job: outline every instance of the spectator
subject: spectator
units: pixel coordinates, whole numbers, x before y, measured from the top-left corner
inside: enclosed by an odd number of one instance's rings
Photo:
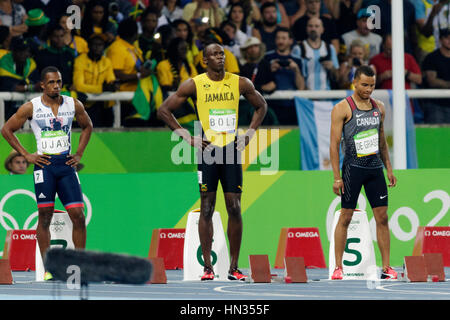
[[[65,14],[60,17],[59,23],[64,30],[64,43],[68,46],[74,50],[75,57],[83,53],[87,53],[89,51],[88,44],[86,40],[80,36],[76,34],[74,26],[71,24],[71,20],[69,20],[69,15]]]
[[[414,49],[413,44],[417,42],[416,39],[415,27],[416,23],[415,18],[415,11],[414,7],[409,0],[403,0],[403,10],[404,48],[406,53],[414,54]],[[364,4],[368,1],[371,5],[375,5],[380,8],[379,15],[380,28],[375,28],[373,31],[378,34],[382,36],[382,37],[387,34],[391,34],[391,27],[392,15],[391,4],[392,0],[365,0],[363,3],[363,8],[368,7]],[[395,0],[400,1],[402,0]]]
[[[158,81],[164,93],[171,91],[175,91],[182,82],[197,75],[197,71],[194,65],[189,63],[186,58],[187,48],[187,44],[185,40],[181,38],[173,38],[169,44],[168,51],[168,59],[162,61],[157,64],[156,69]]]
[[[271,71],[274,75],[275,82],[277,90],[305,90],[305,84],[302,72],[302,62],[299,58],[292,56],[292,47],[294,40],[291,32],[288,28],[280,27],[276,31],[275,37],[276,49],[267,52],[264,58],[269,62]]]
[[[251,37],[241,46],[241,60],[240,75],[249,79],[253,82],[256,90],[263,94],[269,94],[274,92],[276,88],[275,80],[273,74],[270,69],[270,63],[264,58],[265,54],[265,46],[257,37]],[[254,108],[245,100],[241,100],[239,107],[239,124],[243,125],[247,125],[250,123],[253,116]],[[273,109],[269,108],[263,123],[265,125],[278,125],[279,123]]]
[[[436,0],[411,0],[411,3],[414,5],[415,11],[417,43],[416,57],[419,62],[422,62],[426,55],[432,52],[440,46],[439,31],[442,28],[450,27],[450,17],[449,15],[450,5],[448,1]]]
[[[162,27],[160,26],[166,25],[170,23],[170,21],[166,16],[162,14],[162,12],[164,5],[164,0],[152,0],[150,6],[149,4],[148,8],[152,8],[155,12],[157,12],[158,17],[157,28]]]
[[[200,19],[204,17],[208,18],[211,27],[218,27],[223,20],[225,15],[223,9],[220,8],[216,0],[209,0],[211,1],[203,0],[193,0],[193,2],[187,4],[183,9],[183,19],[191,23],[193,23],[196,19]]]
[[[248,25],[261,21],[261,19],[260,4],[258,0],[228,0],[228,2],[226,5],[226,11],[229,16],[231,9],[232,5],[238,4],[242,7],[244,11],[244,15],[247,17],[246,22]]]
[[[305,82],[301,71],[302,69],[302,60],[292,54],[293,36],[289,28],[279,27],[276,32],[275,37],[276,49],[266,53],[264,59],[267,60],[270,65],[270,70],[273,74],[276,90],[305,90]],[[277,118],[282,125],[293,125],[297,124],[296,113],[292,100],[272,100],[269,105],[271,110],[272,108],[275,113]]]
[[[38,51],[35,58],[38,69],[40,73],[45,67],[51,66],[55,66],[61,73],[63,84],[63,90],[71,90],[71,87],[73,79],[73,66],[75,55],[75,51],[65,44],[64,39],[65,32],[62,26],[58,24],[50,27],[48,39],[50,45],[46,45]]]
[[[339,1],[330,1],[331,3],[329,4],[331,13],[337,27],[337,32],[338,36],[342,36],[343,34],[355,29],[356,27],[357,14],[360,10],[363,2],[363,0],[343,0]]]
[[[332,19],[320,14],[321,0],[305,0],[306,7],[306,11],[304,15],[300,18],[296,20],[292,28],[294,35],[295,41],[303,41],[307,39],[307,25],[310,18],[320,18],[323,30],[321,37],[321,40],[333,45],[336,52],[339,52],[340,46],[339,42],[339,38],[336,31],[337,29],[335,24]]]
[[[105,2],[101,0],[92,0],[87,3],[84,16],[82,20],[81,25],[80,35],[87,41],[93,33],[101,33],[107,36],[108,41],[107,44],[113,43],[116,35],[116,29],[113,23],[109,19],[108,8]]]
[[[137,83],[140,78],[148,76],[151,71],[143,67],[143,62],[142,51],[133,45],[137,38],[137,24],[133,18],[128,18],[119,23],[118,34],[116,39],[109,47],[106,52],[106,56],[111,60],[115,76],[121,83],[119,91],[135,91],[137,87]]]
[[[8,156],[5,160],[5,161],[4,165],[6,170],[8,171],[10,175],[21,174],[25,174],[29,166],[29,164],[25,157],[18,153],[17,151],[13,150]]]
[[[425,75],[425,81],[428,88],[446,89],[450,89],[450,28],[445,29],[441,29],[439,38],[440,42],[440,47],[428,55],[424,60],[422,68]],[[450,124],[450,99],[428,99],[422,107],[424,112],[424,122],[432,124],[441,123]]]
[[[154,59],[158,62],[162,60],[161,46],[155,38],[156,31],[158,19],[158,14],[152,7],[148,7],[141,15],[140,22],[142,33],[138,37],[138,41],[137,45],[142,52],[144,60]]]
[[[0,25],[6,26],[10,28],[10,32],[12,37],[21,36],[26,32],[28,28],[25,22],[27,16],[25,8],[22,5],[11,0],[0,0]]]
[[[390,34],[386,34],[383,39],[383,51],[370,60],[370,64],[374,68],[376,75],[377,88],[382,89],[392,89],[392,38]],[[404,56],[405,84],[405,89],[411,89],[411,84],[420,85],[422,82],[422,76],[420,68],[415,59],[412,55],[405,52]]]
[[[43,48],[46,44],[47,40],[47,31],[50,19],[47,17],[41,9],[33,9],[28,12],[28,17],[25,22],[28,27],[28,31],[23,35],[27,40],[29,44],[32,57],[35,57],[39,50]]]
[[[342,38],[346,47],[346,53],[350,53],[350,47],[351,43],[355,40],[359,40],[363,42],[367,46],[369,58],[371,58],[380,52],[380,48],[382,43],[382,37],[375,33],[371,32],[367,24],[368,17],[372,14],[366,9],[360,9],[357,15],[356,25],[356,29],[346,33],[342,35]]]
[[[277,9],[275,3],[271,2],[267,2],[262,5],[260,10],[261,12],[261,22],[256,25],[255,24],[254,35],[263,42],[266,46],[266,50],[270,51],[276,49],[275,40],[275,34],[278,27],[277,24]]]
[[[157,62],[167,59],[167,54],[168,46],[170,42],[174,37],[175,39],[175,30],[172,25],[168,24],[166,24],[157,28],[157,30],[155,36],[157,42],[160,46],[160,53],[158,56],[158,60],[160,56],[161,57],[159,61]]]
[[[80,55],[75,59],[74,68],[74,77],[73,81],[75,90],[80,92],[87,93],[98,94],[109,91],[116,91],[118,87],[110,59],[104,56],[105,45],[108,39],[105,35],[95,33],[91,35],[88,43],[89,49],[88,53],[84,53]],[[110,127],[113,123],[113,119],[112,102],[96,101],[94,102],[87,102],[85,105],[86,110],[92,120],[94,127]]]
[[[11,35],[9,31],[9,28],[5,26],[0,26],[0,60],[5,54],[9,53],[9,48],[11,40]]]
[[[10,46],[11,52],[4,55],[0,60],[0,91],[29,92],[35,92],[40,90],[40,77],[36,67],[36,63],[30,56],[29,43],[21,37],[12,38]],[[7,119],[13,115],[21,104],[19,101],[5,101],[5,119]]]
[[[28,13],[30,10],[37,9],[45,14],[53,24],[56,24],[64,13],[67,13],[67,8],[76,1],[68,0],[27,0],[22,3]]]
[[[340,88],[343,89],[348,89],[355,90],[352,84],[354,77],[355,71],[359,66],[368,64],[368,56],[365,44],[360,40],[356,39],[350,44],[349,49],[349,54],[346,60],[340,66],[339,70]]]
[[[119,91],[136,91],[139,80],[149,76],[151,74],[151,70],[145,67],[143,61],[142,52],[140,49],[133,45],[137,39],[138,33],[138,27],[136,22],[131,16],[129,18],[122,20],[118,28],[118,35],[113,43],[108,48],[106,51],[106,56],[111,60],[115,76],[120,82]],[[137,113],[131,102],[122,102],[121,107],[122,124],[125,126],[133,125],[133,116]]]
[[[251,37],[241,46],[242,66],[240,69],[240,75],[246,77],[252,81],[257,91],[264,93],[272,93],[276,88],[275,80],[270,69],[270,63],[264,58],[265,54],[265,46],[257,37]]]
[[[239,60],[241,56],[240,48],[247,39],[247,37],[242,31],[238,30],[236,26],[233,22],[227,20],[221,23],[220,29],[227,35],[227,41],[224,41],[224,47],[231,51],[235,57]]]
[[[278,26],[288,28],[290,27],[289,18],[287,14],[284,6],[283,3],[277,0],[260,0],[261,5],[263,5],[267,2],[271,2],[275,4],[276,8],[277,17],[277,21],[276,22]]]
[[[243,5],[239,3],[235,3],[233,4],[232,4],[229,10],[228,16],[228,20],[229,20],[235,24],[237,29],[241,32],[245,34],[247,38],[253,36],[253,27],[247,23],[248,19],[247,15],[245,13]]]
[[[163,16],[167,18],[169,22],[172,22],[179,19],[182,19],[183,11],[183,10],[180,6],[179,0],[165,0],[164,3],[165,4],[161,12]]]
[[[305,66],[306,88],[310,90],[327,90],[338,88],[339,74],[338,70],[339,66],[337,55],[334,47],[321,39],[324,29],[321,19],[314,17],[309,19],[306,26],[307,38],[306,40],[300,42],[301,53]]]
[[[190,24],[186,21],[182,19],[179,19],[172,22],[172,24],[175,30],[175,36],[184,39],[187,43],[187,50],[186,57],[189,64],[194,64],[195,58],[199,53],[198,47],[196,45],[194,39],[194,34],[192,31]]]
[[[223,46],[223,39],[226,35],[217,28],[209,28],[204,32],[201,40],[202,42],[202,46],[205,47],[209,44],[213,43],[217,43]],[[225,71],[232,73],[239,74],[240,70],[239,69],[239,65],[238,61],[231,51],[225,48],[224,47],[225,57]],[[206,70],[206,66],[203,60],[203,51],[200,51],[195,60],[194,64],[198,72],[201,73]]]

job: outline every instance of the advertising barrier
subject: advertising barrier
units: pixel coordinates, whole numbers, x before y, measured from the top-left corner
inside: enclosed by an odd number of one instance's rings
[[[87,249],[130,254],[147,257],[150,246],[152,230],[160,228],[186,228],[188,213],[200,206],[197,172],[118,174],[79,174],[84,197],[87,228]],[[242,247],[240,252],[239,267],[248,268],[248,255],[253,254],[269,254],[270,265],[274,266],[281,229],[287,227],[318,228],[325,258],[328,266],[329,247],[334,213],[340,209],[340,199],[332,191],[333,176],[331,171],[280,171],[272,175],[261,175],[258,171],[246,172],[243,177],[242,209],[243,227]],[[389,205],[388,212],[391,235],[391,263],[393,267],[402,265],[404,256],[412,255],[418,226],[450,226],[450,188],[450,169],[394,170],[398,181],[397,186],[389,189]],[[4,174],[0,178],[0,248],[4,247],[7,231],[13,229],[34,230],[37,224],[37,212],[32,175],[9,176]],[[376,234],[372,211],[363,191],[358,199],[358,208],[366,211],[372,235]],[[223,227],[226,234],[227,216],[223,193],[220,186],[217,191],[216,211],[220,212]],[[376,239],[373,240],[378,267],[381,261]],[[64,210],[59,200],[56,200],[56,209]]]

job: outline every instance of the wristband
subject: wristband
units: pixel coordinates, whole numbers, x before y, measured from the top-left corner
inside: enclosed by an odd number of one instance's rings
[[[338,179],[333,182],[342,182],[342,179]]]

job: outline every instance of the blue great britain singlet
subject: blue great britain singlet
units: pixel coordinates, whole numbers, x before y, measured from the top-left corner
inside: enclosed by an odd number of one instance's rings
[[[41,96],[31,99],[33,106],[33,115],[30,122],[31,128],[35,136],[37,144],[37,153],[41,155],[46,154],[52,155],[59,154],[69,154],[71,150],[71,131],[72,123],[75,113],[75,105],[73,97],[62,96],[62,102],[59,107],[57,117],[53,113],[51,107],[47,106],[42,103]]]

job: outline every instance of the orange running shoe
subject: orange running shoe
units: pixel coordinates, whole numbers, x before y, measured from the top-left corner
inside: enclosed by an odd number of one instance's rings
[[[211,268],[205,267],[204,269],[204,273],[202,277],[201,276],[201,281],[210,280],[214,280],[214,275],[215,277],[213,270]]]
[[[332,275],[331,280],[342,280],[343,278],[343,271],[342,267],[336,267]]]
[[[392,280],[396,280],[398,275],[396,271],[389,266],[383,270],[381,274],[381,279]]]
[[[248,277],[243,274],[242,273],[240,270],[236,269],[232,270],[230,270],[228,274],[228,279],[230,280],[234,280],[245,281]]]

